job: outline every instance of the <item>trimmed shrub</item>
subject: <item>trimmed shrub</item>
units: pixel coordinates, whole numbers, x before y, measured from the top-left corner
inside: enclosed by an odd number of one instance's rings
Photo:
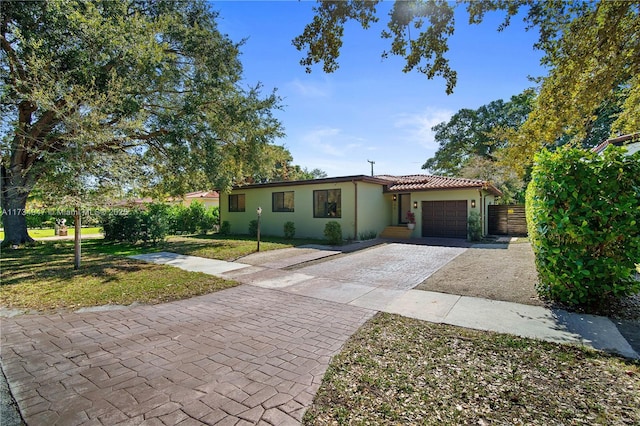
[[[109,211],[102,215],[102,227],[104,234],[104,239],[110,241],[120,241],[134,243],[139,241],[157,243],[165,238],[169,229],[169,217],[168,206],[161,204],[150,204],[145,210],[139,209],[133,209],[124,214],[122,211]]]
[[[191,233],[189,234],[200,233],[205,234],[209,231],[213,231],[219,220],[219,208],[215,207],[211,208],[207,208],[200,202],[194,201],[188,207],[180,204],[175,205],[170,208],[170,234]]]
[[[288,239],[293,239],[295,235],[296,230],[295,227],[294,222],[288,221],[284,224],[284,237]]]
[[[341,225],[336,221],[331,221],[326,223],[324,231],[324,236],[328,239],[329,244],[334,245],[338,245],[342,243],[342,234]]]
[[[468,231],[469,241],[480,241],[482,238],[482,224],[480,214],[476,211],[471,211],[468,218]]]
[[[249,229],[248,227],[249,234],[251,237],[255,237],[257,236],[258,224],[258,220],[256,219],[254,219],[249,222]]]
[[[363,241],[377,238],[377,232],[375,231],[365,231],[360,233],[359,234],[359,240]]]
[[[628,157],[621,148],[610,147],[601,155],[577,148],[563,149],[553,152],[543,151],[537,155],[526,195],[528,232],[534,252],[539,278],[537,289],[541,296],[570,305],[579,305],[587,307],[600,307],[607,299],[626,296],[640,291],[640,283],[634,279],[634,263],[640,261],[640,152]]]
[[[220,227],[219,232],[220,235],[229,235],[231,232],[231,226],[229,221],[223,221]]]

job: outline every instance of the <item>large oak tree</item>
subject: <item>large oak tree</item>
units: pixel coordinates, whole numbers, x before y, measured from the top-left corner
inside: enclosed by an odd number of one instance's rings
[[[216,15],[204,1],[172,1],[138,0],[114,1],[52,0],[39,2],[3,1],[0,10],[0,111],[1,195],[6,243],[18,244],[30,241],[23,213],[28,195],[38,182],[50,181],[67,176],[78,176],[86,182],[101,180],[99,175],[122,176],[150,170],[171,192],[180,192],[191,182],[199,180],[221,188],[240,182],[261,160],[274,138],[281,135],[281,124],[272,117],[272,110],[279,107],[279,100],[274,93],[262,95],[260,86],[246,87],[241,86],[242,68],[238,58],[239,46],[220,33],[216,26]]]

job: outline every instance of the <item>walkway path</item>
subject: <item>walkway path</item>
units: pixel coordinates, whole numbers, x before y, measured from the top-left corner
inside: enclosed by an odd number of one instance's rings
[[[427,321],[512,334],[554,342],[579,344],[633,358],[640,358],[609,318],[600,316],[574,313],[562,310],[480,298],[417,290],[412,289],[467,248],[387,244],[295,270],[271,269],[275,261],[261,262],[262,254],[250,255],[243,264],[165,253],[134,256],[139,259],[172,265],[209,273],[251,285],[379,311],[394,313]],[[318,257],[334,256],[337,252],[318,252]],[[287,264],[295,264],[296,257],[287,255]],[[310,256],[304,253],[299,259]]]
[[[503,302],[420,291],[410,289],[467,248],[387,244],[343,256],[334,251],[308,249],[283,253],[281,258],[260,253],[243,258],[241,262],[226,262],[168,253],[140,254],[136,258],[216,275],[249,284],[195,298],[159,305],[130,307],[119,310],[19,316],[2,321],[2,367],[27,424],[86,424],[105,425],[128,424],[268,424],[275,425],[298,424],[317,390],[332,355],[338,353],[347,338],[378,311],[397,313],[430,321],[505,332],[555,341],[578,343],[615,351],[630,357],[638,357],[608,319]]]

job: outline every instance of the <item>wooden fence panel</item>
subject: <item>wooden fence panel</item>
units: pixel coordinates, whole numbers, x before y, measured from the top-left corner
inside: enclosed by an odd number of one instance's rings
[[[525,210],[525,205],[488,205],[488,216],[489,234],[494,235],[502,235],[523,236],[527,236],[527,228]]]

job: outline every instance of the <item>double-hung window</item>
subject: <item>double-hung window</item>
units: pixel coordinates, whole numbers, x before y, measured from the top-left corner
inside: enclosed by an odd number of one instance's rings
[[[245,212],[245,194],[232,194],[230,195],[229,196],[229,212]]]
[[[272,212],[294,212],[294,191],[287,191],[283,192],[272,192]]]
[[[330,189],[328,190],[317,190],[313,191],[314,211],[314,218],[326,218],[330,217],[337,218],[341,217],[341,189]]]

